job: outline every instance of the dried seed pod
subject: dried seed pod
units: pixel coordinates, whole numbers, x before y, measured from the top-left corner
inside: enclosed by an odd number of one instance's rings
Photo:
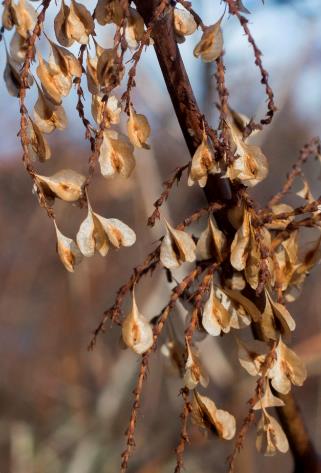
[[[205,304],[202,316],[202,324],[204,328],[209,334],[213,336],[217,336],[221,334],[221,331],[225,333],[229,333],[231,326],[231,315],[221,302],[217,296],[217,290],[216,292],[213,284],[212,284],[209,298]],[[218,297],[222,293],[218,292]]]
[[[86,64],[86,73],[87,85],[89,92],[93,95],[98,95],[100,92],[100,86],[97,75],[97,71],[98,57],[96,56],[92,58],[87,53]]]
[[[225,282],[225,288],[230,289],[238,293],[244,289],[246,285],[246,282],[242,274],[239,272],[234,271],[231,277],[226,279]]]
[[[290,349],[285,345],[280,336],[276,349],[276,359],[273,365],[268,372],[268,375],[271,380],[272,387],[277,391],[283,394],[287,394],[291,389],[291,383],[298,386],[302,386],[307,376],[306,369],[301,359]]]
[[[119,85],[125,73],[125,69],[120,60],[120,57],[115,49],[104,49],[102,53],[99,55],[97,63],[97,78],[103,92],[104,90],[107,93]]]
[[[85,6],[79,3],[74,0],[71,0],[70,8],[67,17],[66,16],[65,30],[67,38],[74,40],[81,44],[88,44],[90,34],[91,35],[95,35],[94,28],[94,21],[90,13]]]
[[[38,183],[42,187],[44,194],[50,198],[57,197],[67,202],[71,202],[79,200],[82,195],[82,187],[85,182],[86,178],[81,174],[75,171],[68,169],[64,169],[48,177],[36,174],[35,177]]]
[[[289,205],[285,204],[278,204],[271,207],[271,210],[273,214],[271,222],[268,222],[266,225],[267,228],[271,230],[284,230],[287,226],[292,221],[294,220],[294,216],[290,216],[283,219],[277,217],[284,213],[288,213],[293,211],[293,207]]]
[[[11,39],[10,44],[10,55],[14,62],[18,64],[23,64],[25,60],[27,51],[28,49],[28,42],[26,38],[25,38],[15,31]]]
[[[69,50],[64,47],[58,45],[52,41],[48,38],[47,38],[50,44],[52,51],[53,58],[55,63],[61,71],[65,76],[76,77],[81,77],[82,73],[82,69],[81,65],[79,61]]]
[[[259,147],[254,145],[245,143],[241,134],[232,123],[228,122],[231,140],[234,144],[234,152],[236,157],[227,169],[226,175],[231,181],[238,180],[245,186],[252,187],[256,185],[268,176],[268,163],[265,156]]]
[[[138,114],[134,111],[133,107],[130,107],[130,113],[129,118],[127,124],[127,128],[128,136],[130,140],[133,145],[139,148],[150,149],[150,146],[146,142],[150,135],[151,131],[149,124],[146,117],[142,114]]]
[[[70,8],[65,4],[64,0],[61,0],[61,6],[59,11],[54,20],[54,28],[57,40],[62,45],[66,47],[70,47],[74,43],[74,39],[67,34],[66,26],[68,17],[70,12]]]
[[[38,50],[38,57],[39,63],[36,71],[41,83],[43,89],[48,98],[56,105],[60,105],[61,103],[62,96],[67,96],[71,89],[72,84],[72,80],[71,76],[68,76],[63,73],[60,68],[55,62],[53,55],[51,55],[48,62],[44,60],[40,52]]]
[[[262,416],[258,424],[257,431],[257,435],[256,444],[257,450],[267,456],[271,456],[276,454],[278,450],[282,453],[286,453],[289,448],[288,440],[283,430],[275,418],[271,416],[263,408]]]
[[[197,29],[197,25],[192,14],[188,10],[182,9],[174,8],[173,12],[174,20],[174,28],[175,32],[178,42],[184,42],[186,36],[193,34]]]
[[[103,26],[110,23],[113,23],[119,26],[124,15],[124,10],[122,5],[119,0],[98,0],[94,13],[94,16],[98,23]]]
[[[238,338],[237,337],[238,349],[238,355],[239,361],[242,367],[252,376],[256,376],[260,374],[262,366],[266,359],[267,350],[267,346],[264,342],[256,340],[252,340],[246,342]]]
[[[269,292],[265,288],[265,307],[264,311],[262,315],[262,320],[268,317],[272,319],[272,324],[282,335],[289,336],[291,332],[295,329],[296,325],[294,320],[290,314],[284,306],[274,301],[273,300]],[[276,333],[273,337],[268,337],[271,338],[276,339]]]
[[[170,269],[179,267],[182,262],[191,262],[195,261],[196,257],[195,252],[196,246],[191,236],[184,232],[180,230],[176,230],[170,225],[165,221],[166,227],[166,233],[162,241],[160,251],[160,259],[164,267]]]
[[[285,406],[285,404],[281,399],[273,395],[272,391],[271,390],[270,385],[268,380],[266,380],[265,387],[264,395],[257,401],[253,407],[254,410],[267,409],[265,408]]]
[[[136,304],[135,296],[133,291],[132,300],[132,306],[131,310],[127,315],[122,324],[122,337],[124,342],[126,346],[130,348],[138,354],[143,354],[152,347],[153,343],[153,332],[151,326],[144,316],[140,314]]]
[[[135,50],[138,46],[143,37],[144,33],[144,20],[135,8],[129,7],[129,15],[127,19],[127,24],[125,30],[125,38],[130,49]]]
[[[290,302],[295,300],[295,296],[297,296],[301,288],[306,277],[311,269],[320,262],[321,258],[321,237],[308,246],[311,246],[305,253],[301,259],[297,264],[291,278],[291,285],[289,291],[286,295],[286,300]],[[295,289],[297,293],[293,292]]]
[[[206,228],[201,234],[197,243],[196,248],[196,254],[198,260],[204,260],[209,259],[215,257],[218,261],[222,261],[223,250],[224,251],[226,247],[226,238],[224,234],[218,227],[213,217],[209,217],[208,224]]]
[[[74,266],[79,264],[82,260],[82,256],[77,246],[73,240],[63,235],[58,228],[55,221],[54,222],[57,238],[57,251],[61,261],[65,267],[69,272],[74,272]]]
[[[82,223],[77,234],[77,243],[83,255],[87,257],[93,256],[96,249],[102,256],[106,256],[109,250],[110,244],[111,244],[116,248],[132,246],[136,240],[136,236],[134,231],[120,220],[112,218],[107,219],[93,212],[89,202],[88,203],[88,214],[86,218]]]
[[[226,440],[230,440],[234,437],[236,429],[235,417],[226,411],[217,408],[214,402],[210,398],[200,395],[196,390],[193,392],[192,411],[192,417],[195,423],[199,426],[215,433],[221,438]]]
[[[199,384],[204,387],[207,387],[209,382],[209,378],[203,367],[198,355],[195,349],[189,345],[189,344],[186,340],[187,354],[187,360],[185,366],[184,383],[187,388],[193,390]]]
[[[38,159],[39,161],[44,162],[50,159],[51,155],[51,152],[48,144],[37,125],[29,118],[27,127],[26,131],[27,131],[29,155],[32,160]]]
[[[113,124],[118,124],[120,120],[121,106],[119,101],[116,96],[109,96],[106,105],[105,128],[109,127]],[[91,112],[93,117],[95,121],[98,125],[102,123],[103,115],[104,103],[102,99],[99,95],[92,95]]]
[[[232,301],[239,314],[239,317],[244,316],[244,312],[255,322],[259,322],[261,319],[261,313],[260,311],[253,302],[242,294],[241,294],[240,290],[236,290],[224,287],[224,292]],[[244,321],[245,325],[249,325],[245,322],[247,322],[247,316]],[[238,328],[232,326],[234,328]]]
[[[265,261],[267,265],[268,274],[269,278],[273,278],[273,272],[272,260],[270,256],[271,240],[271,236],[268,230],[264,227],[260,227],[259,229],[254,229],[250,224],[250,242],[249,247],[248,256],[244,273],[246,279],[249,284],[253,289],[257,288],[259,283],[260,267],[262,260],[262,248],[266,254]]]
[[[215,160],[214,152],[208,142],[208,138],[204,130],[203,135],[201,143],[196,150],[193,156],[190,170],[188,180],[188,185],[191,186],[197,181],[201,188],[206,185],[208,174],[213,174],[220,173],[220,168],[218,164]]]
[[[200,56],[204,63],[215,61],[223,52],[223,36],[221,28],[221,22],[223,17],[221,17],[216,23],[204,29],[203,34],[201,39],[194,49],[194,56],[198,58]]]
[[[40,131],[44,133],[51,133],[54,129],[64,130],[67,126],[67,118],[64,109],[61,105],[57,105],[53,104],[51,100],[48,99],[37,84],[38,92],[38,98],[33,110],[34,120]]]
[[[15,23],[14,12],[12,5],[12,0],[8,0],[3,6],[2,19],[2,24],[3,28],[7,30],[11,30],[14,26]]]
[[[26,39],[27,39],[29,35],[33,30],[36,24],[37,18],[37,14],[33,6],[26,0],[19,0],[17,4],[12,3],[11,5],[15,26],[16,24],[16,32],[21,36]]]
[[[296,191],[296,195],[302,198],[310,203],[315,201],[315,200],[310,189],[310,187],[307,180],[303,177],[302,176],[303,186],[297,193]]]
[[[248,256],[250,240],[250,216],[248,211],[244,208],[243,217],[243,222],[237,231],[233,240],[231,247],[231,254],[230,258],[231,264],[236,270],[241,271],[246,268],[246,263]]]
[[[257,288],[259,283],[260,265],[262,258],[261,250],[264,249],[266,255],[265,259],[269,270],[269,275],[271,275],[272,267],[272,261],[270,257],[271,237],[269,232],[265,227],[261,227],[258,229],[254,229],[251,224],[251,218],[248,210],[244,208],[243,217],[243,223],[237,231],[231,245],[231,254],[230,258],[231,264],[236,270],[240,271],[244,270],[244,274],[247,281],[253,289]]]
[[[105,130],[103,137],[103,141],[100,150],[99,161],[101,172],[104,177],[114,177],[117,173],[124,177],[129,177],[135,166],[135,159],[133,153],[134,149],[131,143],[127,142],[127,137],[113,130]]]
[[[23,85],[21,79],[21,65],[15,61],[10,56],[6,50],[6,60],[7,58],[6,64],[3,75],[7,90],[10,95],[15,97],[19,97],[19,93],[20,89]],[[29,87],[33,84],[33,80],[32,76],[28,73],[27,83]]]

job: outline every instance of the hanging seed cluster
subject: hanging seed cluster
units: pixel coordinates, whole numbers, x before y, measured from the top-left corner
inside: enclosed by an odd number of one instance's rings
[[[14,30],[9,44],[3,42],[7,57],[4,78],[8,93],[19,99],[21,120],[19,133],[23,151],[23,162],[41,206],[47,211],[55,229],[58,255],[66,269],[72,272],[81,261],[97,252],[105,257],[110,249],[135,245],[136,233],[120,220],[96,214],[89,200],[90,185],[96,171],[108,180],[117,175],[129,180],[136,164],[135,148],[150,150],[151,130],[147,118],[136,110],[132,97],[136,71],[145,49],[153,45],[153,28],[159,19],[168,15],[178,44],[200,29],[202,34],[193,51],[196,61],[215,63],[220,117],[218,129],[214,130],[203,118],[202,137],[190,162],[174,172],[166,182],[147,224],[154,226],[161,215],[161,206],[169,197],[174,184],[187,178],[181,185],[206,187],[212,174],[226,180],[232,189],[232,199],[227,202],[216,201],[186,217],[182,223],[163,221],[164,233],[158,246],[135,268],[129,280],[119,289],[113,306],[106,310],[90,344],[91,349],[109,319],[120,325],[124,344],[140,356],[141,361],[121,466],[122,473],[127,470],[129,458],[135,444],[134,435],[141,395],[148,368],[149,357],[156,348],[161,333],[177,302],[181,300],[188,305],[189,313],[182,339],[164,339],[161,351],[170,359],[182,381],[182,428],[177,451],[176,473],[183,467],[183,456],[188,436],[189,416],[199,427],[214,433],[222,440],[237,438],[236,446],[230,458],[229,467],[232,472],[236,452],[242,445],[244,426],[249,426],[259,411],[256,447],[266,455],[288,451],[289,445],[285,433],[271,412],[271,408],[284,406],[280,396],[290,392],[292,385],[301,386],[306,378],[306,370],[301,359],[286,345],[296,325],[287,305],[298,297],[308,274],[321,259],[321,198],[313,196],[303,172],[303,165],[311,156],[320,160],[320,140],[314,139],[303,147],[281,190],[263,209],[250,197],[249,190],[269,175],[268,160],[260,148],[251,142],[251,136],[270,123],[276,110],[273,93],[257,47],[248,27],[247,10],[241,1],[225,0],[227,11],[237,18],[252,48],[268,100],[266,116],[257,123],[231,109],[225,84],[223,16],[209,25],[205,24],[188,1],[160,1],[150,22],[146,25],[139,11],[139,1],[119,0],[98,0],[93,13],[81,2],[59,0],[54,21],[55,38],[47,36],[45,16],[51,1],[45,0],[35,7],[27,0],[4,0],[1,36],[8,30]],[[197,349],[196,331],[214,337],[236,332],[240,364],[249,375],[258,378],[250,410],[241,430],[236,436],[236,418],[199,390],[208,386],[209,379]],[[61,169],[51,176],[39,174],[36,163],[54,159],[46,139],[46,134],[63,132],[68,124],[63,102],[74,86],[77,92],[77,110],[91,148],[87,176],[70,169]],[[184,278],[175,285],[167,303],[152,320],[141,313],[135,299],[134,288],[144,276],[161,266],[172,280],[172,271],[190,262]],[[88,207],[88,213],[74,238],[67,237],[60,231],[54,212],[55,199]],[[97,42],[95,32],[96,23],[101,25],[114,24],[113,46],[107,48]],[[296,209],[285,202],[297,179],[303,186],[297,194],[303,203]],[[85,116],[83,102],[83,84],[85,80],[91,99],[91,120]],[[261,340],[245,341],[237,334],[250,325]],[[25,103],[26,92],[33,86],[38,96],[32,110],[27,110]],[[312,229],[315,239],[309,248],[302,244],[302,229]],[[187,228],[200,218],[204,226],[200,235],[192,235]],[[46,39],[49,53],[41,54],[37,42],[41,36]],[[121,114],[127,115],[126,135],[119,131]],[[131,293],[132,309],[123,315],[122,306]],[[78,58],[67,48],[79,44]]]

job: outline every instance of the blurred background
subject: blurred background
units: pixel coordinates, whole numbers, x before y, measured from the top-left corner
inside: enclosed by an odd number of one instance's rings
[[[98,172],[90,189],[90,198],[94,210],[103,216],[120,218],[136,230],[138,241],[135,247],[84,260],[72,275],[62,267],[55,250],[55,233],[51,222],[39,207],[22,164],[18,137],[19,122],[18,101],[8,95],[2,77],[0,88],[0,233],[1,239],[0,266],[0,410],[0,473],[112,473],[119,471],[120,455],[124,448],[124,432],[128,422],[138,364],[137,356],[121,348],[117,326],[101,336],[94,351],[87,352],[88,341],[104,310],[112,304],[116,290],[125,281],[131,271],[155,246],[155,241],[163,233],[160,222],[153,231],[146,227],[146,219],[152,211],[152,204],[161,192],[161,183],[177,165],[185,164],[189,158],[152,48],[148,49],[139,65],[134,103],[138,112],[147,115],[152,127],[152,151],[138,151],[136,168],[131,179],[106,181]],[[250,28],[263,54],[264,67],[268,70],[279,110],[272,124],[256,137],[270,161],[271,176],[254,191],[262,204],[279,189],[301,146],[314,136],[321,134],[321,8],[318,0],[294,1],[242,0],[250,12]],[[174,449],[178,442],[182,401],[178,394],[182,383],[169,368],[165,358],[159,352],[152,357],[138,421],[135,453],[130,463],[130,471],[140,473],[165,473],[174,471],[175,460]],[[294,389],[312,438],[321,454],[321,325],[320,292],[321,271],[319,266],[306,280],[303,296],[291,305],[290,309],[298,324],[290,346],[306,361],[309,377],[303,387]],[[199,346],[211,379],[208,393],[220,407],[235,413],[239,427],[248,409],[246,402],[253,394],[255,383],[238,365],[234,337],[206,338]],[[265,113],[265,96],[249,45],[235,18],[225,15],[223,23],[226,57],[226,77],[232,108],[247,115],[260,119]],[[85,174],[90,150],[84,138],[84,130],[75,109],[76,95],[74,90],[64,102],[69,121],[68,130],[47,136],[54,155],[49,163],[36,165],[40,174],[49,175],[63,168],[73,168]],[[222,442],[211,436],[206,436],[191,424],[190,429],[191,444],[186,451],[186,473],[217,473],[228,471],[224,460],[233,448],[233,442]],[[193,58],[192,50],[200,34],[198,32],[180,46],[199,104],[213,125],[217,125],[216,95],[212,65],[208,66]],[[255,450],[255,429],[253,428],[237,461],[237,472],[290,472],[293,466],[290,453],[270,458],[259,456]],[[137,300],[142,313],[151,319],[165,303],[170,287],[157,270],[152,279],[147,277],[137,289]],[[184,176],[179,194],[175,188],[162,213],[175,224],[204,204],[202,192],[196,188],[187,188]],[[64,202],[56,202],[55,209],[60,230],[71,238],[87,212]],[[207,24],[215,23],[225,8],[219,1],[194,0],[193,5]],[[316,197],[320,194],[319,166],[312,161],[306,166],[307,178]],[[112,44],[112,28],[97,27],[98,41],[107,48]],[[45,31],[50,38],[54,38],[52,23],[57,8],[53,1],[48,14]],[[179,306],[172,316],[173,324],[181,324],[186,310]],[[5,66],[5,49],[3,41],[0,45],[1,77]],[[27,103],[31,110],[36,98],[35,87],[29,93]],[[48,55],[48,45],[41,41],[40,49]],[[86,5],[92,12],[95,2],[86,0]],[[86,103],[86,114],[90,117],[90,99]]]

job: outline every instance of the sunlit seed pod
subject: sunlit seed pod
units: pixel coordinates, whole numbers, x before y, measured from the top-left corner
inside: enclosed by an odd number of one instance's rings
[[[282,453],[286,453],[289,448],[288,440],[282,428],[276,420],[276,419],[268,414],[265,409],[263,409],[262,416],[258,424],[257,429],[256,447],[258,451],[262,453],[267,456],[271,456],[276,454],[278,450]]]
[[[185,386],[189,389],[194,389],[199,384],[204,387],[207,387],[209,382],[209,378],[202,364],[198,354],[195,348],[190,346],[190,345],[186,340],[187,352],[187,358],[185,366],[184,380]]]
[[[160,259],[164,267],[171,269],[179,267],[181,263],[186,262],[191,262],[195,261],[196,257],[195,250],[196,252],[196,246],[191,236],[183,231],[175,229],[165,221],[166,227],[166,233],[162,241],[160,251]]]
[[[66,18],[65,27],[66,34],[67,38],[71,38],[81,44],[88,44],[89,36],[95,34],[94,29],[94,21],[90,13],[85,6],[80,3],[76,2],[75,0],[71,0],[70,9]]]
[[[75,242],[71,239],[62,234],[58,228],[55,221],[54,222],[57,238],[57,251],[61,261],[65,267],[69,272],[74,272],[74,267],[80,263],[82,259],[82,256]]]
[[[39,160],[40,162],[44,162],[50,159],[51,155],[51,151],[48,144],[37,125],[29,118],[28,123],[26,130],[27,135],[29,144],[28,145],[29,152],[29,156],[31,160]]]
[[[266,380],[264,393],[262,397],[254,404],[253,409],[256,410],[264,409],[274,407],[280,407],[285,405],[284,401],[279,398],[273,394],[268,380]]]
[[[68,123],[66,114],[62,105],[56,105],[50,100],[46,96],[37,84],[38,92],[38,98],[34,107],[33,111],[34,121],[42,133],[50,133],[56,129],[63,130],[66,128]]]
[[[191,13],[186,10],[174,8],[173,12],[174,20],[174,26],[175,32],[178,37],[179,42],[184,41],[185,37],[194,33],[197,29],[197,25]]]
[[[291,384],[302,386],[307,376],[307,372],[304,364],[295,352],[286,346],[280,337],[277,344],[276,351],[276,359],[268,372],[268,375],[271,380],[272,387],[280,393],[287,394],[291,389]]]
[[[226,238],[224,234],[218,227],[213,217],[209,217],[208,224],[206,228],[201,234],[198,240],[196,248],[196,254],[198,260],[205,260],[214,257],[221,261],[223,253],[226,247]]]
[[[122,326],[122,337],[124,342],[126,346],[130,348],[138,354],[142,354],[149,350],[152,346],[154,341],[152,328],[150,324],[142,314],[138,310],[135,298],[134,292],[133,291],[132,300],[132,306],[131,310],[127,315],[123,321]]]
[[[127,125],[128,136],[130,140],[133,145],[139,148],[150,149],[150,146],[146,142],[150,135],[151,131],[147,118],[143,114],[138,114],[134,111],[133,107],[130,107],[130,113]]]
[[[209,430],[217,434],[221,439],[230,440],[235,436],[236,426],[235,417],[228,412],[217,408],[213,400],[200,394],[196,390],[193,392],[192,409],[192,418],[197,425],[201,427]]]
[[[211,174],[215,174],[220,173],[220,168],[218,164],[215,159],[214,153],[212,147],[209,145],[207,136],[204,130],[202,138],[202,141],[196,150],[193,156],[188,179],[188,185],[190,186],[197,182],[202,187],[206,186],[208,175]]]
[[[143,37],[144,33],[144,21],[140,14],[138,13],[136,9],[129,7],[129,16],[127,20],[127,24],[125,30],[125,38],[130,49],[135,50],[138,46]]]
[[[110,23],[113,23],[120,26],[122,18],[123,18],[124,14],[123,6],[119,0],[98,0],[94,13],[94,16],[98,23],[103,26]]]
[[[83,175],[73,170],[69,169],[64,169],[51,176],[44,176],[37,174],[34,176],[45,194],[52,198],[57,197],[67,202],[73,202],[79,200],[83,193],[83,185],[86,179]]]
[[[14,22],[16,26],[16,32],[22,37],[27,39],[29,35],[35,27],[37,19],[37,14],[33,6],[26,0],[19,0],[17,4],[13,3],[11,5],[13,16]]]
[[[205,28],[201,39],[194,49],[194,57],[200,57],[205,62],[213,62],[222,54],[223,50],[223,36],[221,28],[221,23],[223,16],[216,23],[210,26]]]
[[[118,174],[126,178],[130,176],[135,166],[134,149],[133,145],[129,142],[125,136],[113,130],[105,130],[103,137],[103,141],[100,150],[99,159],[100,169],[103,176],[107,178],[114,177]]]

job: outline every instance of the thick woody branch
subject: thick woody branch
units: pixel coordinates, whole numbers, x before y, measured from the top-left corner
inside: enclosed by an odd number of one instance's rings
[[[220,144],[216,134],[207,124],[198,106],[174,36],[172,16],[173,9],[169,4],[153,27],[152,36],[157,57],[180,126],[187,146],[192,156],[201,140],[203,121],[206,130],[212,140],[216,152],[219,157],[220,149]],[[301,414],[292,394],[288,394],[286,398],[287,406],[278,409],[279,418],[288,437],[295,463],[295,473],[301,472],[320,473],[320,465],[315,451],[304,424]],[[227,180],[211,176],[204,190],[209,203],[216,200],[225,201],[232,199],[232,192]],[[135,0],[136,7],[148,25],[160,0]],[[224,224],[224,209],[221,216]]]

